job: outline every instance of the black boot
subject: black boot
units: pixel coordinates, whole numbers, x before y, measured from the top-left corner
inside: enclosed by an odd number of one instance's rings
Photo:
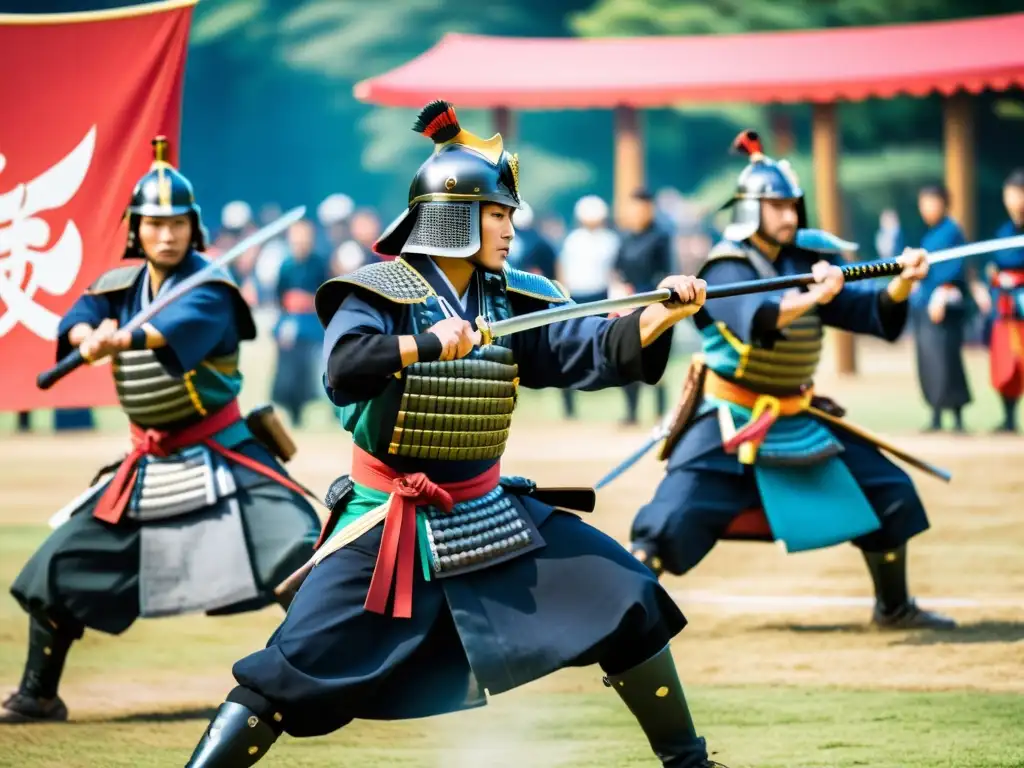
[[[624,426],[635,426],[638,422],[638,407],[640,392],[640,383],[634,382],[624,385],[622,388],[625,396],[626,404],[626,413],[625,417],[621,423]]]
[[[863,552],[874,584],[876,599],[872,622],[877,627],[888,629],[953,629],[957,626],[954,620],[941,614],[920,609],[908,594],[906,571],[906,545],[883,552]]]
[[[954,423],[953,432],[963,434],[967,431],[964,425],[962,414],[962,410],[959,408],[953,409]]]
[[[709,760],[704,739],[698,737],[670,651],[667,645],[663,650],[644,662],[618,675],[610,675],[604,678],[605,685],[614,689],[634,715],[646,735],[653,750],[664,766],[672,768],[726,768]]]
[[[1004,422],[994,430],[997,433],[1017,433],[1016,410],[1018,402],[1018,398],[1003,397],[1004,415]]]
[[[235,695],[233,691],[230,699],[221,705],[187,764],[185,768],[248,768],[260,760],[269,750],[280,734],[280,714],[269,712],[262,717],[246,705],[230,700]],[[248,691],[249,696],[258,699],[262,698]]]
[[[69,648],[80,633],[68,633],[32,617],[30,619],[28,656],[19,689],[0,705],[0,724],[10,724],[34,722],[60,722],[68,720],[68,711],[57,692]]]

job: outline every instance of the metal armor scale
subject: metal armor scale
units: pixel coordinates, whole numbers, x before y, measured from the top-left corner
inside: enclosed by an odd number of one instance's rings
[[[413,364],[396,377],[379,397],[361,406],[373,410],[378,429],[371,454],[449,461],[497,460],[503,454],[517,400],[518,370],[511,348],[496,344],[474,350],[464,359]],[[402,259],[367,266],[336,281],[364,289],[398,303],[408,304],[408,333],[418,334],[447,317],[449,311],[424,278]],[[479,313],[498,320],[512,316],[504,291],[506,278],[477,271]]]

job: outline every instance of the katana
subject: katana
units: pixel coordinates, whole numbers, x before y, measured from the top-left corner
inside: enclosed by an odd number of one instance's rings
[[[618,298],[549,308],[490,323],[482,316],[477,318],[477,328],[480,332],[483,345],[490,344],[496,338],[545,326],[557,322],[634,309],[672,300],[675,295],[671,289],[664,288]],[[804,273],[710,286],[706,289],[706,300],[774,291],[806,286],[816,282],[812,273]],[[1009,237],[987,240],[932,252],[928,257],[929,264],[934,264],[975,255],[1024,246],[1024,234]],[[841,269],[846,282],[898,275],[903,271],[903,265],[894,259],[844,265]]]
[[[595,491],[599,490],[610,483],[628,470],[644,457],[648,452],[669,435],[670,425],[666,422],[657,425],[643,444],[619,464],[612,469],[594,485]]]
[[[133,317],[118,330],[131,332],[139,328],[162,310],[197,286],[208,281],[212,275],[225,267],[246,251],[269,240],[282,232],[305,215],[306,210],[305,206],[298,206],[239,242],[218,259],[187,278],[164,294],[155,298],[151,304]],[[78,348],[76,349],[51,368],[37,376],[37,387],[45,390],[87,362]]]

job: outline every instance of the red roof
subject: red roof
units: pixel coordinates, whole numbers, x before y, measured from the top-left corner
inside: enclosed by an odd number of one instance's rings
[[[462,108],[504,107],[534,109],[636,107],[654,107],[686,102],[822,102],[938,92],[1001,90],[1024,83],[1024,13],[952,21],[886,26],[685,37],[588,38],[516,38],[450,34],[426,52],[394,70],[358,83],[353,91],[359,100],[390,106],[419,107],[434,98],[446,98]]]

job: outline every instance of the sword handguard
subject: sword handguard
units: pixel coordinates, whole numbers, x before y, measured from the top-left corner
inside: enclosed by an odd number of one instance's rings
[[[846,280],[851,281],[898,275],[903,271],[903,265],[896,260],[872,261],[871,262],[848,264],[841,268]]]
[[[476,323],[477,329],[481,335],[481,347],[491,345],[493,342],[493,334],[492,336],[490,325],[487,320],[483,315],[477,316]]]

